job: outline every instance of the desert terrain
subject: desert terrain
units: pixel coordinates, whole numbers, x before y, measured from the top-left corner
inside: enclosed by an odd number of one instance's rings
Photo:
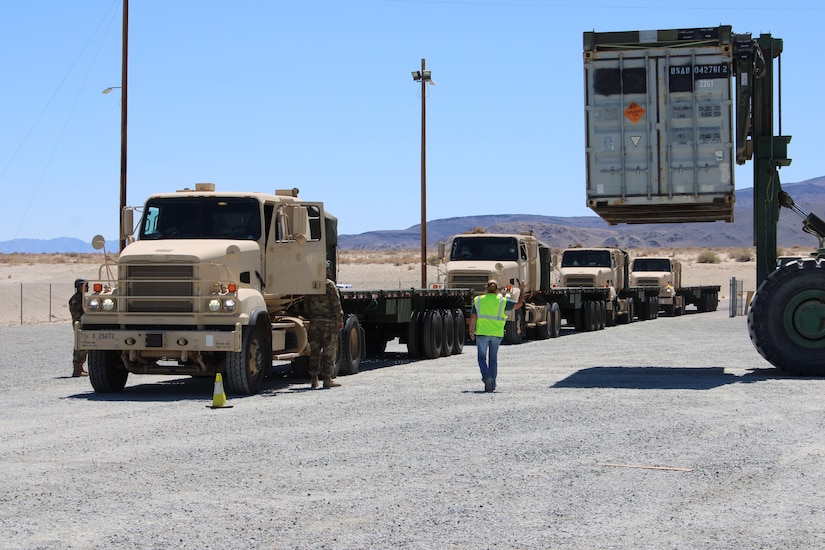
[[[1,254],[0,259],[0,297],[4,306],[0,311],[0,326],[69,321],[67,302],[73,291],[73,281],[77,278],[97,278],[102,261],[101,254]],[[681,260],[683,267],[683,282],[684,286],[717,285],[721,286],[720,299],[728,299],[731,277],[743,281],[743,291],[755,290],[756,273],[755,252],[751,249],[697,249],[640,249],[630,250],[632,256],[666,255]],[[349,284],[355,289],[387,289],[420,287],[421,277],[419,251],[345,251],[339,255],[339,282]],[[438,283],[444,267],[437,265],[427,265],[427,284]],[[715,263],[702,262],[710,251]]]

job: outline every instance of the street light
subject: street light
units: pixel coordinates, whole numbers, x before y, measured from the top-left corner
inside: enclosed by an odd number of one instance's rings
[[[105,95],[110,93],[115,89],[121,89],[121,87],[119,86],[112,86],[114,87],[109,87],[102,91],[102,95],[103,93]]]
[[[431,71],[425,69],[425,59],[421,58],[421,71],[412,71],[412,76],[415,82],[421,82],[421,288],[427,288],[427,272],[426,249],[427,242],[426,233],[426,84],[436,85],[431,76]]]

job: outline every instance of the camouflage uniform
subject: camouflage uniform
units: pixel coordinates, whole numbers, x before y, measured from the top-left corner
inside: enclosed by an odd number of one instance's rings
[[[82,289],[85,284],[85,280],[78,279],[75,283],[75,292],[69,300],[68,303],[71,316],[73,329],[80,321],[83,313],[82,304]],[[82,368],[87,358],[87,352],[83,350],[74,349],[73,354],[73,377],[85,376],[88,373]]]
[[[306,296],[304,300],[304,314],[309,319],[308,336],[311,353],[309,361],[308,371],[311,377],[316,377],[320,374],[324,378],[333,376],[334,365],[337,359],[339,339],[339,327],[343,321],[343,313],[338,290],[334,281],[327,279],[324,294]]]

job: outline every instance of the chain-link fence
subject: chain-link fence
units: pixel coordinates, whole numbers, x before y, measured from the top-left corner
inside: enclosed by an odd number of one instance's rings
[[[0,326],[37,324],[70,321],[71,317],[68,307],[68,301],[74,291],[72,283],[0,283]]]

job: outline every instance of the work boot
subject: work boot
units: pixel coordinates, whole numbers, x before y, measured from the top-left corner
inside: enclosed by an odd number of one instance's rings
[[[340,387],[342,385],[332,380],[333,379],[329,376],[324,376],[323,379],[323,387],[326,388]]]
[[[88,372],[87,371],[83,369],[83,367],[82,363],[78,364],[74,364],[73,367],[73,372],[72,377],[75,377],[88,376]]]
[[[318,376],[314,374],[310,375],[310,380],[311,388],[314,389],[318,387]]]

